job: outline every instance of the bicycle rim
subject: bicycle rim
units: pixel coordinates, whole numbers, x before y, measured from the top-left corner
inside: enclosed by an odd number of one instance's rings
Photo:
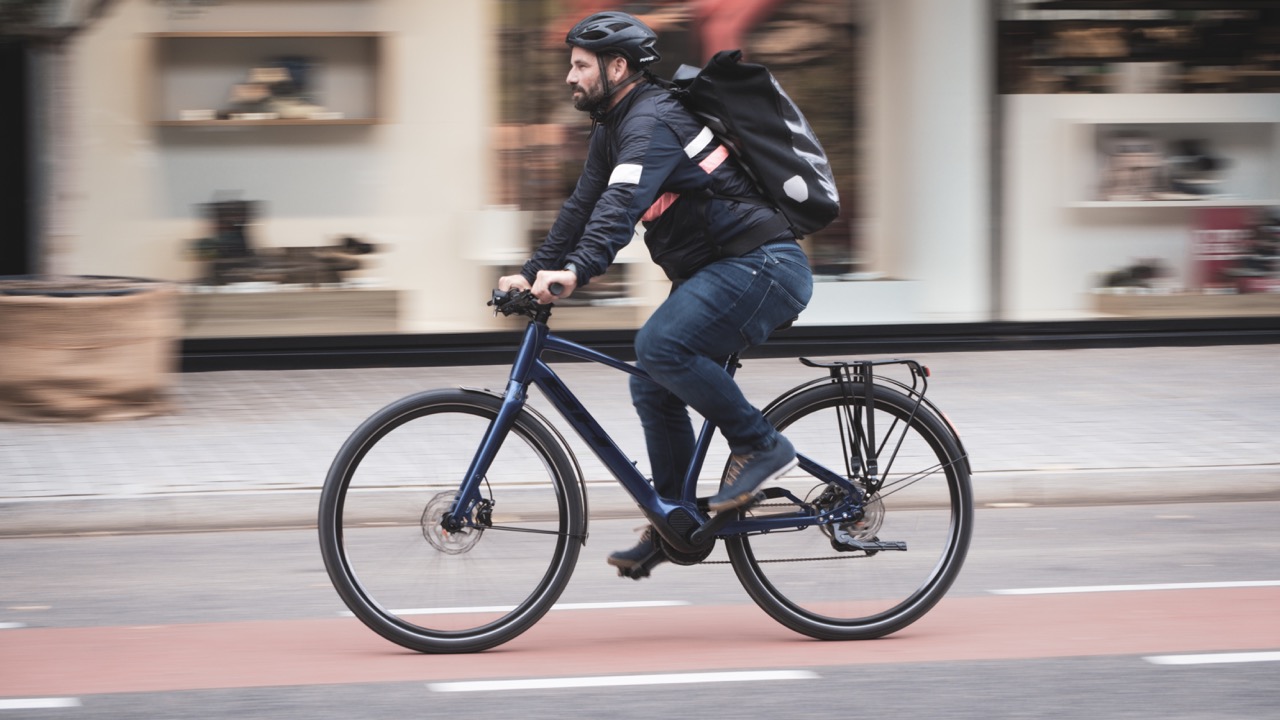
[[[801,633],[821,639],[869,639],[894,632],[922,617],[946,592],[962,566],[971,535],[973,511],[967,460],[962,458],[947,426],[928,410],[896,390],[876,388],[876,428],[882,489],[870,499],[865,518],[836,526],[853,537],[868,541],[905,543],[906,550],[853,551],[832,546],[835,527],[814,526],[798,531],[729,537],[726,545],[740,580],[756,602],[779,622]],[[849,423],[858,421],[854,408],[865,405],[862,397],[849,397],[837,384],[810,389],[779,405],[769,415],[801,453],[866,490],[865,476],[848,435]],[[840,499],[814,477],[797,468],[778,483],[822,510],[833,506]],[[752,515],[794,511],[795,505],[779,507],[767,505],[751,510]]]
[[[491,396],[463,391],[439,391],[409,398],[376,414],[353,434],[331,467],[321,504],[321,541],[330,578],[351,611],[369,627],[394,642],[424,652],[473,652],[504,643],[528,628],[550,608],[567,583],[577,557],[585,522],[571,464],[546,430],[523,414],[500,448],[480,490],[490,506],[488,526],[451,534],[439,528],[439,517],[451,507],[457,489],[501,401]]]

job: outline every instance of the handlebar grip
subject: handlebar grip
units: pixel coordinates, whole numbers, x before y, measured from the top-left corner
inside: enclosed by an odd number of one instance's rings
[[[552,282],[548,287],[548,289],[553,295],[558,296],[565,290],[563,284],[556,282]]]

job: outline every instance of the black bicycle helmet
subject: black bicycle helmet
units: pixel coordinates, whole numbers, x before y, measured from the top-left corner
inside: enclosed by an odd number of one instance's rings
[[[571,46],[577,46],[594,53],[618,53],[627,59],[635,68],[641,69],[661,59],[655,47],[657,40],[657,34],[638,18],[623,12],[610,11],[593,14],[582,20],[570,30],[566,37],[566,43]]]

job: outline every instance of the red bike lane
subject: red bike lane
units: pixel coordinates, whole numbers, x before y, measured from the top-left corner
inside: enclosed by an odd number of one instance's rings
[[[669,607],[550,613],[531,630],[504,646],[480,654],[440,656],[418,654],[388,643],[351,618],[145,626],[13,629],[0,632],[0,697],[15,697],[353,683],[554,677],[1012,659],[1280,650],[1280,587],[1261,587],[1025,596],[947,597],[918,623],[888,638],[859,642],[825,642],[808,639],[782,627],[753,605]]]

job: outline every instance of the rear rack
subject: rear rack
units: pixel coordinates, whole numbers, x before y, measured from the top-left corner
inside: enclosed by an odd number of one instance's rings
[[[908,359],[864,360],[820,362],[802,356],[799,361],[807,367],[828,369],[830,381],[839,385],[847,401],[852,399],[855,388],[861,388],[865,410],[859,409],[847,420],[853,433],[841,432],[842,438],[850,438],[852,442],[864,446],[851,453],[854,448],[845,448],[845,458],[859,458],[865,465],[862,469],[867,480],[869,490],[873,493],[877,490],[881,480],[879,476],[879,447],[875,424],[875,395],[873,387],[877,379],[902,388],[914,401],[910,416],[906,421],[909,425],[923,403],[928,384],[929,369],[917,361]],[[888,365],[902,365],[909,370],[911,378],[910,385],[896,379],[875,375],[874,368]]]
[[[882,378],[901,386],[911,394],[923,397],[927,389],[927,378],[931,375],[928,367],[915,360],[909,359],[865,360],[820,362],[802,356],[799,361],[807,367],[828,369],[833,380],[840,382],[842,376],[851,379],[870,379],[872,375],[872,368],[889,365],[902,365],[909,368],[912,380],[910,385],[887,378]]]

